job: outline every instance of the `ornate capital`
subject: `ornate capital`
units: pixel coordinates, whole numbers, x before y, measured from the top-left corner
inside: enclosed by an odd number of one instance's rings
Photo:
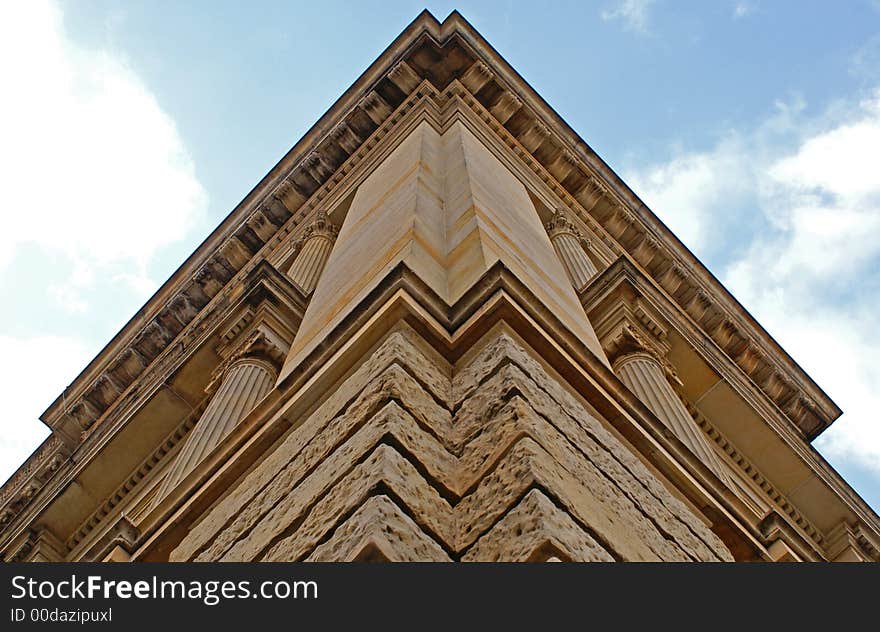
[[[659,362],[664,362],[662,351],[642,332],[630,323],[624,322],[612,333],[604,338],[603,347],[612,365],[623,358],[636,354],[645,354],[649,355]]]
[[[566,210],[559,208],[552,216],[545,225],[545,227],[551,239],[562,234],[570,234],[580,241],[582,237],[577,225],[571,220]]]
[[[316,236],[325,237],[334,241],[338,233],[337,227],[330,221],[327,213],[322,208],[316,214],[314,219],[311,224],[307,227],[302,236],[304,241]]]
[[[293,243],[291,247],[291,253],[295,257],[306,243],[313,237],[318,237],[327,239],[334,242],[338,233],[338,229],[330,220],[325,210],[319,210],[314,219],[306,228],[303,232]]]
[[[648,330],[642,322],[636,323],[629,320],[623,320],[616,329],[603,337],[601,342],[604,350],[612,367],[625,358],[637,354],[650,356],[658,363],[673,386],[677,388],[682,386],[682,382],[671,363],[667,360],[668,345],[663,338]]]
[[[206,389],[206,393],[212,393],[218,388],[228,369],[240,361],[246,359],[251,359],[261,361],[269,365],[276,374],[283,364],[287,350],[278,344],[262,329],[255,329],[243,342],[213,373]]]

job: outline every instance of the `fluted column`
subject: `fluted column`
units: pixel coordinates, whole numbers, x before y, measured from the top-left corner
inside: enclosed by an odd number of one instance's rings
[[[308,296],[315,288],[332,249],[337,233],[337,229],[329,220],[325,212],[319,211],[313,223],[305,230],[301,241],[302,245],[287,274]]]
[[[220,384],[203,413],[188,436],[164,480],[157,502],[176,486],[212,451],[273,387],[277,374],[275,367],[267,361],[256,357],[244,356],[233,361],[223,370]]]
[[[681,441],[724,482],[728,481],[727,474],[717,455],[711,447],[668,380],[665,369],[657,357],[646,351],[638,351],[621,357],[614,362],[613,369],[621,380],[672,432]]]
[[[575,290],[582,290],[598,271],[582,246],[582,238],[575,224],[566,216],[564,211],[558,210],[546,224],[546,228],[552,244]]]

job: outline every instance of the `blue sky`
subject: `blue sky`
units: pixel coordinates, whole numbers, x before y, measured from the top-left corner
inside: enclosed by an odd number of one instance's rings
[[[601,0],[597,2],[430,2],[427,6],[440,20],[456,7],[688,245],[846,412],[816,443],[816,447],[875,508],[880,508],[880,342],[875,333],[880,291],[880,0],[850,0],[840,3],[768,0]],[[22,0],[0,4],[0,169],[4,230],[0,235],[0,391],[5,413],[0,430],[0,479],[5,479],[47,434],[36,417],[201,241],[425,5],[414,2],[138,2]]]

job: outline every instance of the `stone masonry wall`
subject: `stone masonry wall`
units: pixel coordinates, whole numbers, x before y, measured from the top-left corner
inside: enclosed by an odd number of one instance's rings
[[[303,560],[505,561],[526,560],[732,560],[722,542],[678,499],[521,345],[501,330],[488,333],[473,356],[452,367],[408,328],[391,333],[369,358],[198,522],[170,556],[172,560],[286,561]]]

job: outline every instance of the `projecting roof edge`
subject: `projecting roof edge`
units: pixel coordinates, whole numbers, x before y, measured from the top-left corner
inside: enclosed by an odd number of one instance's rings
[[[739,315],[760,342],[771,350],[798,378],[798,385],[817,406],[822,422],[819,433],[841,414],[840,409],[747,311],[590,147],[479,34],[459,13],[453,12],[442,24],[427,11],[423,11],[319,119],[232,211],[98,354],[40,417],[49,425],[66,411],[66,405],[84,393],[144,326],[149,324],[227,239],[231,237],[258,205],[284,181],[320,140],[324,138],[418,40],[427,35],[441,42],[456,34],[489,63],[537,113],[554,126],[593,174],[602,178],[644,223],[667,240],[692,270],[696,271],[710,287],[717,290],[731,309]]]
[[[518,96],[522,97],[558,131],[563,131],[569,144],[595,175],[602,177],[639,217],[644,222],[674,245],[677,252],[693,270],[698,272],[712,288],[718,290],[730,308],[738,314],[759,339],[781,359],[801,381],[799,385],[814,402],[818,404],[823,417],[823,427],[814,434],[807,433],[810,441],[842,414],[841,409],[729,291],[699,260],[687,247],[589,145],[531,86],[460,14],[454,12],[442,23],[442,31],[445,35],[454,31],[462,35],[475,50],[487,57],[496,73],[500,70],[502,75],[512,87],[522,89]]]
[[[428,30],[430,24],[435,32],[441,24],[426,9],[410,24],[299,140],[251,190],[146,302],[138,311],[97,354],[39,417],[51,427],[46,420],[62,411],[66,392],[75,396],[79,386],[90,383],[113,357],[168,301],[185,281],[189,280],[202,263],[238,228],[246,215],[279,184],[308,152],[317,140],[321,139],[371,85],[384,76],[391,64],[413,42]]]

